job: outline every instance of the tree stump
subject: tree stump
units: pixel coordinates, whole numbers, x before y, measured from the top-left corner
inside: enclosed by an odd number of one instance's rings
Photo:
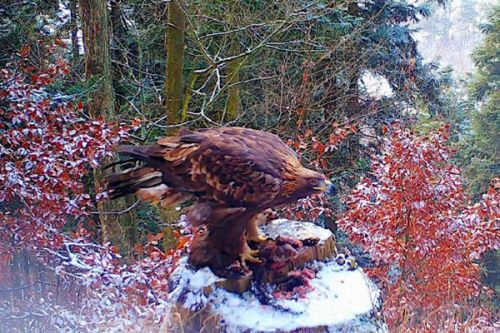
[[[248,273],[238,279],[224,279],[212,273],[208,267],[196,270],[187,264],[187,258],[182,259],[171,280],[172,295],[179,321],[179,331],[186,332],[284,332],[386,332],[386,327],[380,315],[381,301],[379,291],[352,259],[337,254],[334,235],[328,230],[321,228],[311,223],[278,219],[260,227],[268,238],[266,242],[250,245],[259,249],[263,264],[250,264]]]

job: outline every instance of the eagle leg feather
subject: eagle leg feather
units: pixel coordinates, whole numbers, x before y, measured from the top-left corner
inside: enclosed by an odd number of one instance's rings
[[[258,214],[251,219],[246,229],[246,237],[247,241],[251,241],[259,243],[264,241],[267,240],[267,237],[260,233],[258,226],[265,223],[267,220],[266,212],[261,212],[263,213]]]

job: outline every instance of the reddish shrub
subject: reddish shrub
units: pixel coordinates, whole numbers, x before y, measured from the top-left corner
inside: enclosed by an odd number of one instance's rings
[[[491,188],[480,203],[471,206],[463,188],[460,172],[450,161],[452,151],[448,145],[448,127],[444,127],[427,137],[418,137],[410,131],[394,126],[381,154],[373,158],[370,177],[363,178],[347,200],[348,208],[345,217],[339,222],[353,241],[358,243],[372,255],[375,266],[367,271],[379,281],[386,294],[384,313],[390,326],[398,331],[405,330],[453,330],[461,325],[482,322],[483,330],[490,324],[480,309],[480,295],[485,290],[480,283],[480,267],[476,260],[488,249],[498,249],[500,242],[499,222],[500,214],[499,179],[494,180]]]
[[[43,249],[56,250],[62,246],[64,237],[61,231],[69,222],[78,223],[80,217],[88,214],[90,199],[84,185],[83,179],[90,169],[98,166],[100,160],[111,154],[111,147],[127,135],[127,128],[113,125],[100,120],[91,120],[85,117],[80,102],[76,108],[61,96],[49,92],[50,86],[69,72],[66,63],[54,57],[53,62],[42,68],[32,65],[29,60],[29,50],[22,50],[19,54],[19,59],[0,71],[0,197],[1,213],[0,236],[1,250],[0,265],[5,265],[13,252],[19,249],[36,249],[38,254],[44,253]],[[54,47],[48,47],[48,55],[53,57]]]

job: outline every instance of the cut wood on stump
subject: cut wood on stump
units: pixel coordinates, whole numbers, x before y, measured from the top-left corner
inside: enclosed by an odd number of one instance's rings
[[[258,248],[263,262],[259,264],[250,264],[246,275],[233,279],[222,278],[214,274],[209,268],[195,269],[188,264],[187,258],[183,258],[171,278],[172,297],[182,326],[178,331],[187,332],[320,332],[386,332],[386,327],[380,315],[381,304],[380,293],[373,283],[369,280],[361,269],[352,264],[353,260],[337,254],[334,235],[329,231],[310,223],[278,219],[260,227],[262,232],[268,237],[267,241],[250,245],[254,249]]]

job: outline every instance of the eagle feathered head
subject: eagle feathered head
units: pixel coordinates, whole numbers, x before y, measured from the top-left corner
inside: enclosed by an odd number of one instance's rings
[[[293,168],[287,173],[286,180],[284,184],[284,196],[291,199],[297,199],[306,197],[315,194],[323,193],[332,194],[332,195],[336,193],[336,187],[328,180],[324,174],[303,167],[299,164],[294,163]]]

